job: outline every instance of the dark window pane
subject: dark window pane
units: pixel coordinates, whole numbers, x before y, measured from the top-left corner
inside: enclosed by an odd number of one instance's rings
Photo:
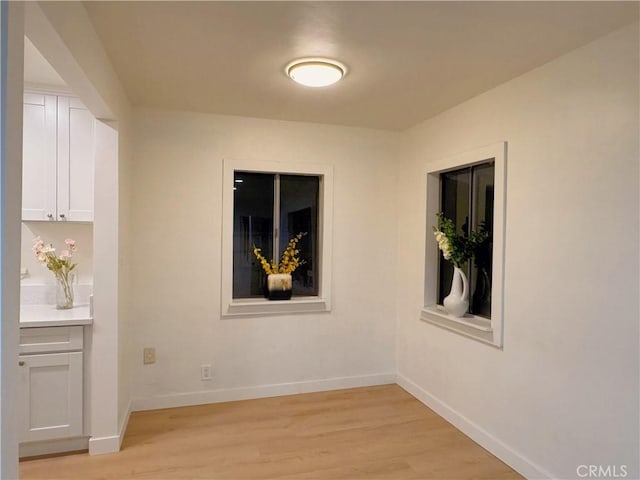
[[[266,276],[260,265],[253,254],[254,245],[262,249],[263,254],[269,261],[273,254],[273,223],[274,175],[244,172],[235,172],[234,179],[234,227],[233,250],[233,298],[240,298],[258,297],[264,294],[264,284]]]
[[[470,190],[471,182],[471,168],[466,168],[441,174],[441,208],[445,217],[450,219],[454,222],[458,235],[468,235],[469,219]],[[438,303],[441,304],[450,291],[454,268],[452,263],[444,259],[440,251],[439,268],[439,276]]]
[[[293,294],[300,296],[318,296],[318,214],[319,180],[318,176],[280,175],[280,221],[279,256],[283,252],[291,238],[301,232],[307,232],[298,245],[300,256],[306,263],[297,268],[293,273]]]
[[[479,247],[473,260],[464,267],[469,283],[470,314],[491,318],[491,294],[493,235],[494,181],[494,166],[492,161],[478,165],[441,174],[441,208],[445,216],[454,222],[458,234],[468,236],[470,229],[477,232],[486,231],[490,233],[489,239]],[[450,292],[453,270],[451,262],[445,260],[440,251],[439,266],[438,303],[442,304],[444,299]]]
[[[467,168],[442,174],[442,210],[445,216],[453,221],[456,226],[457,233],[463,235],[468,235],[471,180],[471,168]]]
[[[494,167],[492,163],[479,165],[473,168],[473,230],[480,232],[485,231],[489,232],[489,237],[478,249],[474,258],[470,277],[472,288],[470,298],[470,313],[490,318],[491,314],[492,259],[493,243],[494,182]]]

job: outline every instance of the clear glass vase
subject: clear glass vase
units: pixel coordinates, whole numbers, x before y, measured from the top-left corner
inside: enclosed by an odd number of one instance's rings
[[[73,286],[74,275],[70,273],[65,276],[56,276],[56,309],[69,309],[73,308],[74,299]]]

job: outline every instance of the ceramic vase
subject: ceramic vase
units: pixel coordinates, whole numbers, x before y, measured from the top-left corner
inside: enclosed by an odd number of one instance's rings
[[[469,306],[468,291],[468,282],[465,274],[459,267],[454,267],[454,271],[450,293],[443,301],[444,307],[447,313],[455,317],[463,317],[467,311]]]
[[[270,300],[290,300],[292,293],[292,278],[291,274],[271,274],[267,276],[267,286],[266,297]]]

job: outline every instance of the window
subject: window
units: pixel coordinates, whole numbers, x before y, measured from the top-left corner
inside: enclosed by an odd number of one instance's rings
[[[504,212],[506,161],[506,143],[500,143],[459,155],[442,161],[427,173],[427,227],[425,261],[425,306],[420,317],[425,321],[496,346],[502,347],[502,319]],[[449,294],[453,272],[453,266],[442,257],[431,232],[431,226],[435,224],[438,210],[455,223],[458,233],[467,236],[470,230],[489,232],[489,238],[480,247],[476,255],[466,266],[469,283],[469,313],[460,319],[447,315],[442,306],[443,298]]]
[[[294,296],[318,296],[318,286],[317,262],[318,254],[318,200],[320,177],[313,175],[292,175],[272,174],[236,171],[234,175],[234,197],[233,298],[250,298],[263,297],[266,277],[260,264],[253,253],[254,246],[259,247],[266,258],[279,259],[289,240],[301,231],[307,234],[298,243],[299,256],[306,262],[292,273]]]
[[[331,241],[332,181],[332,169],[326,166],[294,165],[271,162],[244,162],[224,160],[223,215],[222,304],[222,314],[226,316],[292,313],[326,311],[330,309],[329,293]],[[265,257],[279,259],[289,240],[301,231],[307,233],[297,245],[306,263],[293,272],[293,296],[291,300],[271,302],[264,298],[264,285],[266,277],[253,252],[254,245],[261,249]]]
[[[469,281],[469,313],[491,319],[492,242],[494,198],[494,161],[477,165],[469,166],[440,174],[441,199],[440,204],[444,216],[454,222],[458,234],[468,237],[470,230],[478,232],[484,231],[489,233],[488,239],[480,245],[475,257],[467,263],[465,272]],[[453,265],[440,254],[439,261],[438,303],[441,306],[449,292],[453,275]]]

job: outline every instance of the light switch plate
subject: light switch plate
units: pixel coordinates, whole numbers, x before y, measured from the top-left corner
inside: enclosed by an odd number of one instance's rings
[[[150,364],[154,364],[156,361],[156,355],[155,348],[151,347],[146,347],[148,348],[144,348],[143,355],[143,362],[145,365]]]

